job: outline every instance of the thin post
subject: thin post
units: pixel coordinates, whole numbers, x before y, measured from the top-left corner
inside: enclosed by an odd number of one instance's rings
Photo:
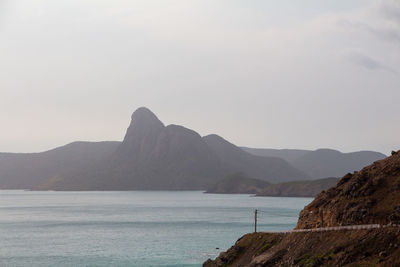
[[[254,216],[254,231],[256,234],[257,230],[257,209],[255,209]]]

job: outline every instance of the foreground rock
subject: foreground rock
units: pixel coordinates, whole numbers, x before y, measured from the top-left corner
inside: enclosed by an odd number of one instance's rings
[[[319,194],[312,203],[311,203],[301,211],[298,223],[296,228],[308,228],[338,226],[343,225],[366,224],[376,223],[381,224],[400,223],[400,153],[396,153],[384,160],[378,161],[360,171],[353,174],[348,174],[338,181],[337,186]]]
[[[376,162],[357,173],[347,175],[337,182],[337,186],[319,194],[300,214],[297,229],[338,226],[345,225],[376,224],[384,224],[388,227],[368,230],[344,230],[324,232],[291,233],[287,234],[256,233],[246,235],[237,241],[235,245],[226,252],[221,253],[214,261],[210,260],[204,263],[204,267],[229,266],[383,266],[400,266],[400,227],[393,224],[400,223],[400,153],[396,152],[389,158]]]

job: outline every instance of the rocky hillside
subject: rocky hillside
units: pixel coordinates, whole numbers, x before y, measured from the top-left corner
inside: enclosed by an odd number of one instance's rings
[[[389,267],[400,266],[400,229],[396,228],[384,228],[386,229],[364,230],[360,230],[356,232],[347,231],[335,232],[309,233],[282,234],[264,233],[258,233],[248,234],[239,239],[234,246],[225,252],[223,252],[214,260],[209,260],[204,263],[202,267],[249,267],[292,266],[307,267],[328,266],[335,267],[339,266],[356,267],[366,267],[384,266]]]
[[[248,234],[238,240],[235,245],[226,252],[222,252],[215,260],[209,260],[204,263],[204,267],[235,266],[248,267],[265,266],[400,266],[400,227],[391,225],[400,221],[400,151],[388,158],[374,163],[360,171],[345,176],[332,188],[325,192],[320,193],[300,214],[297,228],[311,228],[323,226],[333,226],[378,223],[387,225],[387,227],[377,229],[361,230],[345,230],[322,232],[290,233],[286,234],[260,233]]]
[[[345,225],[378,223],[385,224],[396,222],[400,223],[400,153],[396,152],[390,157],[384,160],[378,161],[358,172],[345,175],[337,184],[337,186],[319,194],[300,214],[297,228],[308,228]]]

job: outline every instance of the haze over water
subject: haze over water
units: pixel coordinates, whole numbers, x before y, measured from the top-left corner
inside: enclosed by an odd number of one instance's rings
[[[173,191],[79,192],[50,192],[10,191],[2,190],[0,194],[0,236],[2,243],[0,250],[0,262],[2,266],[29,266],[33,263],[38,266],[200,266],[206,259],[214,257],[231,246],[241,235],[253,231],[254,209],[260,209],[259,222],[259,231],[284,230],[293,228],[297,221],[299,211],[313,199],[309,198],[291,198],[251,197],[247,195],[226,195],[204,194],[198,191]]]

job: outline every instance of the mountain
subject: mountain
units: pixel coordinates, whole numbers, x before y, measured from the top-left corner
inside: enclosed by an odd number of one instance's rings
[[[306,174],[298,170],[282,159],[274,157],[270,157],[256,156],[246,152],[225,140],[221,137],[213,134],[203,137],[203,139],[207,144],[215,153],[219,157],[221,164],[224,168],[226,173],[242,172],[250,177],[274,183],[286,181],[299,180],[307,178]]]
[[[336,230],[316,232],[274,233],[254,233],[243,236],[229,249],[221,254],[214,260],[209,260],[204,263],[203,267],[218,267],[222,266],[243,267],[270,266],[400,266],[400,152],[393,152],[391,157],[376,162],[358,172],[350,173],[339,180],[336,186],[326,191],[321,192],[312,202],[301,211],[296,229],[312,229],[318,227],[329,227],[368,224],[381,224],[380,228],[368,229]]]
[[[0,153],[0,189],[30,189],[48,181],[51,179],[56,179],[77,169],[83,169],[94,165],[98,162],[107,158],[114,153],[121,142],[74,142],[67,145],[44,152],[38,153]]]
[[[292,162],[298,158],[312,151],[312,150],[289,149],[277,149],[257,148],[241,147],[243,150],[254,155],[270,157],[274,157],[281,158],[287,161],[288,162]]]
[[[220,137],[216,135],[202,137],[194,131],[178,125],[170,125],[166,126],[148,109],[143,107],[138,109],[132,114],[131,121],[122,142],[88,143],[76,143],[47,152],[31,154],[1,154],[0,159],[0,188],[13,188],[49,190],[199,190],[207,188],[226,175],[235,172],[243,172],[262,180],[276,182],[303,179],[305,175],[280,158],[254,156],[244,151]]]
[[[361,168],[378,160],[384,159],[387,156],[379,152],[369,151],[363,151],[347,153],[343,153],[339,151],[330,149],[319,149],[314,151],[306,150],[284,149],[280,150],[276,149],[259,149],[242,147],[243,150],[258,156],[274,157],[278,157],[283,159],[290,163],[291,165],[307,174],[311,178],[316,179],[326,177],[341,177],[347,173],[352,172]]]
[[[228,175],[221,180],[220,180],[213,186],[206,191],[206,193],[234,194],[256,194],[262,191],[263,188],[267,187],[270,183],[256,179],[248,178],[245,174],[241,173],[233,173],[235,174]]]

